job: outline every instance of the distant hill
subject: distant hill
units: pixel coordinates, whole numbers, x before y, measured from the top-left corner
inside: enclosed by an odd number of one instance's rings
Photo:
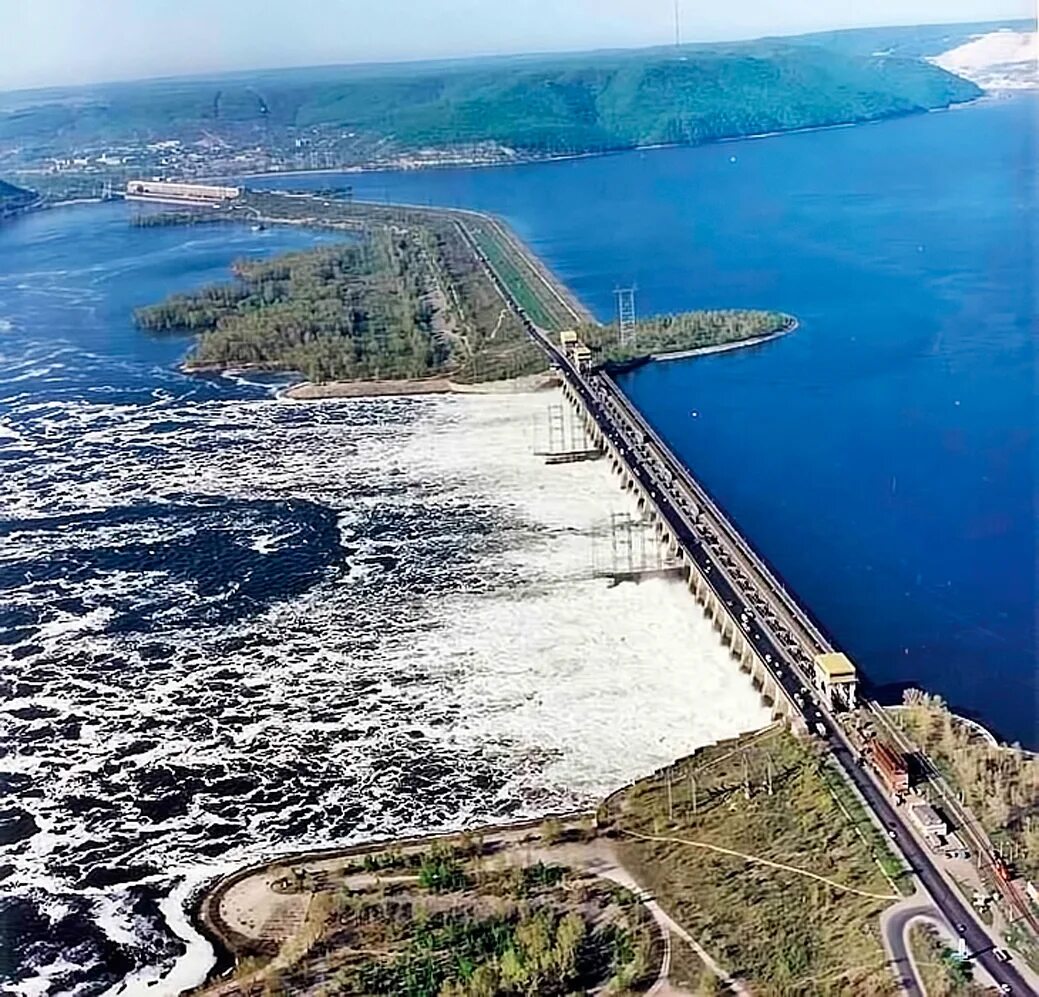
[[[502,69],[453,70],[329,87],[310,93],[291,112],[297,126],[337,125],[378,132],[405,147],[459,143],[495,142],[523,151],[554,153],[597,151],[663,143],[692,143],[755,133],[872,119],[973,99],[979,91],[972,85],[918,61],[839,56],[818,47],[757,44],[744,46],[696,49],[643,56],[600,56],[587,62],[545,63]]]
[[[1002,29],[1035,31],[1036,20],[1020,19],[1014,20],[853,29],[815,33],[784,39],[791,42],[815,45],[841,54],[867,56],[883,52],[901,58],[922,58],[935,56],[966,43],[975,37]]]
[[[693,143],[765,132],[870,120],[946,106],[975,98],[982,92],[973,84],[920,59],[955,46],[986,26],[955,26],[873,29],[738,43],[426,63],[291,69],[0,95],[0,144],[30,146],[40,153],[90,141],[108,143],[251,136],[270,145],[290,143],[307,135],[334,136],[354,149],[357,156],[488,143],[528,156],[603,151],[663,143]]]

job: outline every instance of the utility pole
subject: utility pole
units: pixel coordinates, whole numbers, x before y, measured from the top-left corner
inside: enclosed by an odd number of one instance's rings
[[[667,770],[666,777],[668,804],[668,816],[669,822],[673,822],[673,801],[671,777],[671,771],[669,767]]]
[[[693,813],[694,817],[698,811],[698,804],[697,789],[695,773],[691,771],[689,775],[690,789]]]

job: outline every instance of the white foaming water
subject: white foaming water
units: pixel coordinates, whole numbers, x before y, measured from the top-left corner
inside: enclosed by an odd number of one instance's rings
[[[9,800],[35,820],[40,832],[0,850],[12,870],[0,889],[45,904],[71,903],[132,964],[117,980],[105,975],[103,946],[83,953],[73,972],[48,951],[31,958],[36,973],[16,986],[23,994],[70,992],[85,979],[109,979],[112,993],[176,993],[202,979],[213,956],[183,912],[197,885],[243,861],[297,849],[532,815],[591,803],[618,786],[702,744],[762,725],[768,715],[679,582],[610,586],[590,576],[594,534],[607,528],[611,512],[633,511],[603,463],[548,467],[531,454],[532,421],[553,398],[543,395],[454,396],[313,403],[169,401],[146,407],[66,403],[19,410],[18,437],[33,459],[12,461],[0,500],[0,518],[22,520],[5,536],[5,557],[27,576],[6,592],[11,608],[31,621],[0,657],[13,689],[0,703],[0,741],[16,745],[14,757],[0,758],[0,773],[25,780]]]

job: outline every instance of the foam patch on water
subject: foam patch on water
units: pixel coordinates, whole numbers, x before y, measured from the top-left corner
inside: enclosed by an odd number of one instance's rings
[[[17,950],[17,992],[175,993],[200,981],[213,953],[185,918],[185,904],[202,883],[242,862],[284,851],[525,816],[590,804],[619,785],[697,746],[763,724],[769,716],[679,582],[614,586],[591,576],[594,542],[615,512],[633,511],[602,463],[548,467],[532,454],[532,425],[552,396],[437,397],[298,403],[279,400],[193,402],[164,396],[151,405],[25,402],[0,421],[0,441],[11,439],[0,502],[0,746],[0,806],[16,813],[16,839],[0,846],[0,901],[42,921],[36,941]]]

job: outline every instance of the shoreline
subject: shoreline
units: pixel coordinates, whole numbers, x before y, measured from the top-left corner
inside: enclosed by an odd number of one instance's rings
[[[213,946],[216,958],[202,986],[213,983],[235,964],[231,939],[237,934],[225,924],[218,912],[219,906],[227,892],[241,882],[273,866],[286,866],[331,861],[362,856],[394,849],[406,851],[425,848],[436,843],[457,843],[468,835],[509,835],[538,828],[548,819],[562,822],[595,821],[596,808],[544,814],[540,816],[444,831],[369,839],[352,844],[281,852],[248,863],[214,880],[197,895],[188,912],[191,925]]]
[[[509,379],[468,384],[454,381],[448,373],[419,378],[358,380],[317,383],[305,380],[283,387],[278,393],[279,398],[296,401],[307,401],[370,397],[416,396],[430,394],[489,394],[518,393],[542,390],[559,382],[549,371]],[[406,202],[394,202],[386,207],[400,208],[455,218],[459,215],[474,218],[494,227],[543,284],[578,321],[601,325],[596,316],[556,274],[550,266],[498,216],[474,209],[430,207]],[[644,362],[680,360],[758,346],[791,333],[799,327],[799,320],[791,314],[784,326],[769,333],[723,343],[660,353],[651,353],[631,359]],[[252,372],[290,374],[294,373],[269,362],[224,365],[217,363],[195,364],[186,361],[178,365],[181,373],[230,375]],[[304,227],[350,229],[349,223],[311,218],[285,218],[257,213],[247,220],[234,218],[228,220],[242,224],[261,223]],[[359,201],[374,207],[384,207],[378,202]],[[308,192],[301,196],[312,198],[315,194]]]
[[[723,353],[758,346],[781,338],[796,331],[800,327],[800,322],[796,317],[792,317],[792,323],[767,334],[710,346],[695,347],[688,350],[654,354],[650,354],[648,360],[655,362],[665,362]]]
[[[357,398],[402,397],[433,394],[492,395],[533,393],[550,389],[560,382],[552,370],[513,378],[473,383],[457,382],[446,376],[416,379],[337,381],[319,383],[303,380],[281,388],[277,393],[277,398],[294,401],[315,401]],[[721,344],[697,347],[686,350],[646,355],[645,361],[663,363],[754,348],[787,336],[799,328],[799,321],[795,317],[790,325],[766,334]],[[278,368],[263,364],[226,366],[214,365],[180,366],[180,371],[187,375],[219,374],[231,376],[247,372],[290,373]]]
[[[515,378],[469,384],[453,381],[448,377],[417,379],[356,381],[337,381],[322,383],[303,381],[289,386],[278,393],[279,398],[297,401],[325,400],[332,399],[413,396],[431,394],[447,394],[482,395],[528,393],[549,389],[558,384],[558,379],[549,372],[539,374],[523,375]]]
[[[328,175],[363,175],[385,173],[408,173],[455,169],[468,170],[530,166],[661,150],[694,149],[726,144],[869,125],[907,118],[920,114],[942,113],[971,106],[990,97],[990,92],[984,89],[982,94],[962,101],[955,101],[943,106],[890,114],[873,118],[713,138],[700,142],[651,143],[611,149],[540,156],[524,155],[492,162],[459,160],[452,162],[433,162],[410,165],[392,164],[364,164],[345,166],[259,171],[233,175],[238,179],[245,180],[275,177],[298,177]],[[226,181],[230,175],[204,175],[193,182],[211,182]]]

